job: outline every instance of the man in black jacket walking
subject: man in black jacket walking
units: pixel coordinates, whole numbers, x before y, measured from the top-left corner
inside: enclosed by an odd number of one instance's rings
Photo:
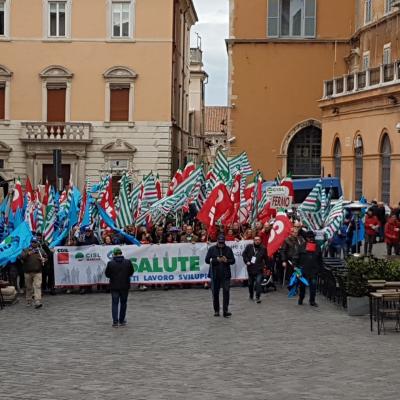
[[[245,249],[242,255],[245,263],[247,265],[248,277],[249,296],[252,301],[254,298],[254,286],[256,293],[256,303],[261,303],[260,294],[261,296],[261,284],[263,276],[263,270],[268,262],[267,249],[262,245],[260,236],[255,235],[253,244],[248,244]]]
[[[302,267],[302,273],[309,283],[309,303],[311,306],[318,307],[318,305],[315,301],[316,294],[317,278],[319,272],[322,266],[322,253],[318,245],[315,241],[315,233],[309,230],[306,234],[306,241],[299,251],[298,267]],[[298,304],[302,306],[305,296],[306,286],[302,283],[299,284],[299,297]]]
[[[134,272],[133,266],[131,262],[123,257],[122,252],[120,248],[115,248],[113,251],[113,260],[108,263],[105,272],[106,277],[110,279],[110,289],[112,297],[112,311],[113,327],[124,326],[127,324],[125,317],[127,308],[127,302],[130,285],[130,279]],[[117,312],[120,305],[119,313]]]
[[[235,263],[235,258],[232,249],[225,244],[225,238],[223,234],[219,234],[217,240],[217,244],[209,248],[206,257],[205,262],[210,265],[209,276],[211,279],[211,286],[213,298],[214,316],[220,316],[220,311],[219,294],[222,286],[223,291],[223,316],[228,319],[232,314],[228,311],[229,303],[229,294],[230,288],[231,270],[230,266]]]

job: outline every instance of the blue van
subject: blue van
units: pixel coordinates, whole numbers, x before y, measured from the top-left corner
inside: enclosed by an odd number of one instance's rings
[[[315,178],[297,179],[293,179],[294,195],[293,204],[301,204],[306,198],[311,191],[320,180],[322,181],[322,185],[325,190],[327,194],[331,191],[331,199],[339,199],[343,194],[340,179],[335,177],[326,177],[322,178]],[[266,181],[263,185],[263,191],[265,191],[267,187],[274,186],[276,185],[275,181]]]

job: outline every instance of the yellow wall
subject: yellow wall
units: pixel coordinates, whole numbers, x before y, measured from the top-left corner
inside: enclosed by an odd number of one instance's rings
[[[233,154],[244,150],[248,152],[252,165],[264,173],[265,178],[270,179],[274,178],[279,170],[284,170],[280,156],[281,148],[284,138],[295,125],[305,120],[312,119],[321,120],[321,113],[317,102],[322,96],[323,87],[322,82],[335,74],[344,73],[335,62],[335,44],[311,43],[285,43],[269,43],[267,44],[238,44],[234,46],[232,59],[234,67],[231,77],[233,82],[232,89],[232,103],[234,107],[231,112],[231,133],[236,139],[231,148]],[[347,45],[337,45],[336,52],[337,59],[343,58],[348,50]]]
[[[71,92],[71,121],[103,121],[105,117],[105,82],[102,74],[110,67],[120,65],[133,69],[138,75],[135,85],[134,121],[166,121],[171,119],[172,32],[173,10],[173,2],[162,0],[136,0],[134,43],[111,42],[107,37],[108,16],[106,10],[106,1],[88,0],[72,1],[71,40],[52,42],[43,37],[43,0],[13,0],[11,4],[11,41],[4,42],[0,41],[0,62],[13,72],[11,87],[11,120],[41,120],[42,114],[40,71],[54,63],[67,68],[74,74]]]

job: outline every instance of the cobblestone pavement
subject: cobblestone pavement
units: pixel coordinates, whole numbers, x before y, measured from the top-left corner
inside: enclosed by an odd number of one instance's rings
[[[400,387],[399,374],[399,351],[400,335],[393,332],[380,336],[369,331],[368,317],[349,317],[345,312],[321,298],[319,308],[315,309],[306,305],[298,306],[295,299],[288,299],[284,290],[264,295],[262,304],[257,305],[247,299],[247,288],[233,288],[231,292],[233,319],[215,318],[211,309],[210,292],[203,289],[133,291],[129,298],[128,317],[129,325],[124,328],[112,329],[110,314],[110,294],[66,295],[45,297],[43,310],[28,308],[21,302],[0,312],[0,394],[2,399],[90,399],[283,399],[342,399],[398,399]]]

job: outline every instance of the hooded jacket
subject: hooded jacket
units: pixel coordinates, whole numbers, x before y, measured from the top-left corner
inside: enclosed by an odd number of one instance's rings
[[[233,252],[231,248],[225,245],[223,247],[219,247],[216,245],[209,247],[205,260],[205,262],[210,265],[209,277],[212,279],[220,278],[218,279],[231,279],[231,270],[230,266],[235,264],[235,258]],[[217,258],[224,256],[227,258],[227,262],[219,262]]]

